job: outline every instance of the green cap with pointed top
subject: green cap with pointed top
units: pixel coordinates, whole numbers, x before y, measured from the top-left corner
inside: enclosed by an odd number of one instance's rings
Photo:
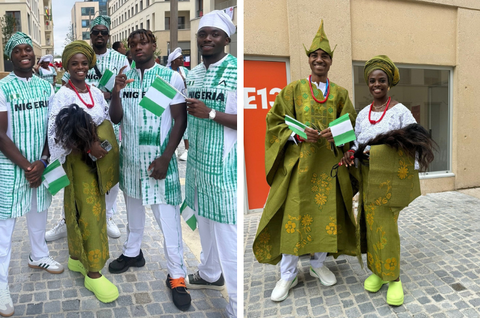
[[[331,50],[330,46],[329,41],[325,33],[323,26],[323,20],[322,18],[321,23],[321,24],[317,32],[315,37],[312,42],[311,46],[309,50],[308,51],[304,44],[304,46],[307,57],[308,56],[319,49],[323,50],[325,52],[331,56],[329,57],[333,57],[333,51],[335,50],[336,46],[335,46],[334,50]]]

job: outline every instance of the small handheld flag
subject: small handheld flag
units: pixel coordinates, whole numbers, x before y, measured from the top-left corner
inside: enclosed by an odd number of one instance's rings
[[[140,102],[139,105],[148,110],[157,116],[161,116],[165,109],[171,102],[177,93],[178,91],[160,77],[158,75]]]
[[[298,135],[305,139],[307,139],[307,136],[304,130],[308,127],[309,126],[307,126],[299,121],[287,115],[285,115],[285,123],[287,124],[288,128],[294,132]]]
[[[184,201],[180,209],[180,211],[181,215],[186,223],[194,232],[197,227],[197,222],[194,211],[186,204],[186,201]]]
[[[352,141],[356,140],[355,133],[350,120],[349,114],[348,113],[344,115],[331,122],[330,122],[329,126],[336,146],[342,145]]]
[[[113,72],[108,69],[106,69],[104,73],[99,82],[98,86],[99,88],[104,87],[110,92],[113,90],[115,83],[115,76]]]
[[[63,168],[58,159],[48,165],[45,169],[42,176],[43,182],[48,191],[53,195],[57,193],[62,189],[70,184],[70,182]]]

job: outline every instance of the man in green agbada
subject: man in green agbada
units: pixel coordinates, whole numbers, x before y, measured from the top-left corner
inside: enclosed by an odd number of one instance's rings
[[[337,177],[331,177],[332,167],[339,163],[346,149],[334,146],[332,135],[328,126],[330,122],[348,113],[353,122],[356,117],[356,113],[348,95],[347,90],[329,81],[327,77],[332,61],[333,52],[323,29],[323,20],[310,49],[306,51],[312,73],[307,79],[303,79],[290,83],[278,95],[274,105],[267,115],[266,154],[266,169],[267,181],[271,187],[253,246],[254,254],[259,262],[273,264],[280,262],[281,278],[272,293],[271,300],[282,301],[288,296],[289,289],[298,283],[296,265],[300,255],[313,254],[310,270],[311,275],[320,279],[321,284],[329,286],[336,284],[335,275],[323,264],[328,252],[336,256],[340,254],[356,255],[355,222],[352,210],[352,199],[353,193],[348,170],[344,167],[339,167]],[[304,140],[291,132],[285,123],[286,114],[309,126],[305,131],[308,138]]]

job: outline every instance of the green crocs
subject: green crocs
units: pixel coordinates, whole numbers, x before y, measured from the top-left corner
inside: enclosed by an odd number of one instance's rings
[[[390,305],[395,306],[399,306],[403,304],[404,300],[404,293],[401,281],[393,281],[389,283],[389,285],[387,293],[387,303]]]
[[[374,293],[379,291],[384,284],[388,283],[387,281],[383,281],[380,277],[375,274],[372,273],[365,281],[364,284],[364,289],[370,292],[372,292]]]
[[[86,288],[94,293],[98,300],[104,303],[114,302],[119,296],[118,288],[108,280],[104,275],[99,278],[93,279],[86,275],[84,283]]]
[[[69,256],[68,263],[68,268],[70,271],[82,273],[85,277],[87,274],[86,270],[80,260],[75,260],[70,257]]]

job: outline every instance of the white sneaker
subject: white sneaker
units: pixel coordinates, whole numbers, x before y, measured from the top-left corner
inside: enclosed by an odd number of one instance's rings
[[[52,257],[48,256],[36,261],[33,260],[29,254],[28,261],[28,265],[30,268],[34,268],[43,269],[52,274],[59,274],[63,272],[64,270],[63,266],[52,258]]]
[[[186,150],[181,154],[183,155],[180,155],[178,159],[184,161],[186,161],[188,157],[188,150]]]
[[[54,228],[48,231],[46,231],[45,236],[45,240],[48,242],[56,240],[67,236],[67,229],[66,225],[65,220],[63,217],[55,226]]]
[[[14,310],[13,303],[11,298],[8,284],[3,283],[0,287],[0,316],[7,317],[11,316],[14,314]]]
[[[121,235],[121,233],[119,229],[113,220],[113,218],[108,218],[107,221],[107,235],[112,238],[119,238]]]
[[[296,276],[292,281],[288,281],[281,279],[278,281],[273,291],[272,290],[271,299],[273,301],[277,301],[277,302],[285,300],[287,297],[290,289],[294,287],[298,284],[298,279]]]
[[[324,266],[317,268],[310,267],[310,275],[319,279],[322,284],[326,286],[331,286],[337,283],[337,281],[335,276],[324,264]]]

